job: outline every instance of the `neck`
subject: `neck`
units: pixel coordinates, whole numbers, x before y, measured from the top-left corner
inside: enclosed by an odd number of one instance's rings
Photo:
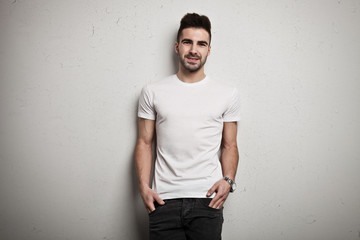
[[[186,83],[193,83],[198,82],[204,79],[206,76],[204,72],[204,68],[202,68],[195,72],[191,72],[187,70],[183,69],[182,70],[182,66],[180,66],[178,71],[177,76],[180,80]]]

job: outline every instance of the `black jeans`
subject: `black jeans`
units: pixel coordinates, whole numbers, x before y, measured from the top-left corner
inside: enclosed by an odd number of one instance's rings
[[[165,205],[159,205],[155,202],[155,210],[149,214],[149,220],[150,240],[221,240],[221,235],[223,220],[223,209],[215,209],[208,206],[212,199],[208,198],[184,198],[180,199],[175,199],[165,200]]]

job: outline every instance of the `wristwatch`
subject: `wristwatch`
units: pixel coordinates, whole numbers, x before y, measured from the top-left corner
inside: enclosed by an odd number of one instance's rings
[[[223,179],[229,183],[231,187],[230,192],[234,192],[236,189],[236,184],[233,180],[228,177],[224,177]]]

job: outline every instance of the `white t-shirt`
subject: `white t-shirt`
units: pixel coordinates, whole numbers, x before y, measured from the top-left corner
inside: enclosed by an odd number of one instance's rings
[[[153,188],[162,199],[185,198],[204,198],[214,183],[222,178],[222,172],[221,165],[219,160],[223,126],[223,122],[240,121],[240,115],[238,91],[234,88],[224,85],[212,80],[208,77],[196,83],[185,83],[178,79],[175,74],[160,81],[152,83],[144,87],[139,100],[138,117],[152,120],[156,120],[156,158],[153,182]]]

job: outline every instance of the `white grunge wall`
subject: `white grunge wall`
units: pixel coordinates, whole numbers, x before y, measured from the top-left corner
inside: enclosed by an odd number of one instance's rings
[[[176,72],[177,66],[173,46],[180,19],[186,12],[196,12],[210,16],[213,24],[212,52],[206,66],[206,73],[216,79],[237,86],[241,93],[242,115],[239,132],[240,163],[236,180],[239,188],[226,202],[223,240],[275,240],[360,240],[360,0],[293,0],[263,1],[259,0],[197,1],[80,0],[76,1],[14,0],[0,0],[0,239],[19,240],[147,240],[147,214],[138,193],[133,160],[133,153],[136,137],[136,116],[137,100],[143,85]]]

